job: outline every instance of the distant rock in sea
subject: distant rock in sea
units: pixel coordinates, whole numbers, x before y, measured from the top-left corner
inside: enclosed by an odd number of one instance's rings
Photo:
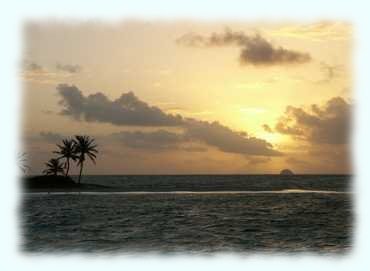
[[[280,173],[280,175],[294,175],[294,173],[289,169],[283,169]]]

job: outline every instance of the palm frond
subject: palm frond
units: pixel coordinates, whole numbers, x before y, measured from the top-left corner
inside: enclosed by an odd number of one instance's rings
[[[47,175],[52,175],[50,174],[57,175],[59,173],[64,173],[63,164],[60,163],[59,159],[53,158],[54,159],[50,159],[46,164],[45,162],[46,168],[43,172],[44,173]]]
[[[92,161],[95,163],[96,155],[97,152],[98,154],[97,145],[94,139],[89,137],[89,136],[76,135],[74,139],[75,149],[76,153],[78,156],[78,165],[81,165],[82,162],[85,161],[85,155],[87,155],[90,159]]]

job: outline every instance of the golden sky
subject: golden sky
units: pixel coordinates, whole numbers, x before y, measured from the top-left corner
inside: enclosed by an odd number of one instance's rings
[[[162,22],[129,21],[112,24],[100,22],[69,23],[61,21],[28,22],[24,29],[24,59],[21,72],[24,89],[23,137],[26,151],[30,157],[31,173],[37,174],[42,171],[45,161],[53,157],[52,151],[61,138],[81,134],[93,136],[100,147],[96,166],[88,164],[86,174],[162,174],[277,173],[285,167],[297,173],[350,173],[348,146],[349,142],[351,97],[351,63],[352,41],[351,26],[343,22],[267,23],[173,21]]]

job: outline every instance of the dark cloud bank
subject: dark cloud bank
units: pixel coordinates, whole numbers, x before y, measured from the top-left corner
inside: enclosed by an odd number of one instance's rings
[[[72,85],[60,84],[57,89],[61,98],[60,103],[63,107],[61,114],[80,121],[109,123],[120,126],[175,127],[181,130],[181,133],[176,133],[161,129],[153,132],[131,131],[125,131],[115,134],[115,138],[119,138],[127,146],[132,148],[161,149],[177,149],[185,143],[200,143],[212,146],[224,152],[233,153],[244,155],[274,156],[281,155],[281,153],[273,149],[273,146],[265,140],[253,137],[244,132],[237,132],[217,122],[200,121],[195,119],[184,118],[180,115],[167,114],[157,107],[151,106],[137,98],[132,92],[124,93],[117,100],[110,100],[102,93],[98,93],[86,96],[76,87]]]
[[[273,146],[268,142],[262,139],[250,136],[244,132],[237,132],[217,122],[197,121],[199,120],[189,119],[184,126],[185,132],[185,136],[190,139],[204,143],[211,146],[216,146],[220,150],[224,152],[252,155],[273,156],[281,155],[281,153],[273,149]]]
[[[124,93],[117,99],[112,101],[107,98],[103,93],[99,92],[85,97],[78,88],[72,85],[61,84],[56,87],[63,100],[59,102],[64,108],[61,113],[77,120],[84,120],[88,122],[95,122],[110,123],[114,125],[141,126],[175,126],[183,123],[183,118],[179,115],[166,114],[157,107],[148,105],[148,104],[139,100],[132,92]]]
[[[295,64],[307,62],[311,60],[310,54],[287,49],[280,46],[275,46],[270,42],[265,39],[258,34],[252,35],[248,35],[243,32],[234,32],[227,28],[223,33],[214,33],[209,36],[204,36],[193,33],[186,34],[176,40],[177,43],[181,45],[193,47],[217,47],[233,45],[241,48],[239,59],[241,64],[266,65],[289,64]]]
[[[293,156],[285,158],[286,163],[297,169],[301,169],[303,173],[309,168],[311,172],[319,172],[332,173],[334,172],[346,174],[351,171],[350,150],[349,138],[350,134],[350,121],[352,104],[340,97],[335,97],[330,99],[322,105],[313,104],[309,107],[303,107],[287,106],[285,112],[279,119],[273,129],[267,125],[263,126],[266,131],[279,133],[287,135],[296,140],[297,144],[303,147],[296,153],[291,153]]]
[[[288,106],[284,114],[277,123],[275,127],[275,131],[284,134],[294,136],[295,138],[318,144],[330,144],[334,145],[339,144],[347,144],[349,140],[350,122],[351,104],[347,102],[341,97],[334,97],[326,102],[326,104],[322,106],[315,104],[311,105],[311,109],[305,109],[292,106]]]

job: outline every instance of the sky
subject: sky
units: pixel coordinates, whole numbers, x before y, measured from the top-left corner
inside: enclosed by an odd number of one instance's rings
[[[30,174],[40,174],[46,161],[56,156],[53,152],[62,139],[82,134],[92,136],[98,145],[99,152],[96,165],[90,162],[86,163],[85,174],[271,174],[289,167],[294,173],[313,174],[351,173],[350,154],[352,67],[352,25],[338,21],[294,22],[260,22],[148,21],[133,20],[116,23],[107,23],[99,21],[74,22],[58,21],[33,21],[24,25],[23,58],[20,71],[23,88],[22,140],[30,168]],[[72,174],[78,170],[72,167]]]

